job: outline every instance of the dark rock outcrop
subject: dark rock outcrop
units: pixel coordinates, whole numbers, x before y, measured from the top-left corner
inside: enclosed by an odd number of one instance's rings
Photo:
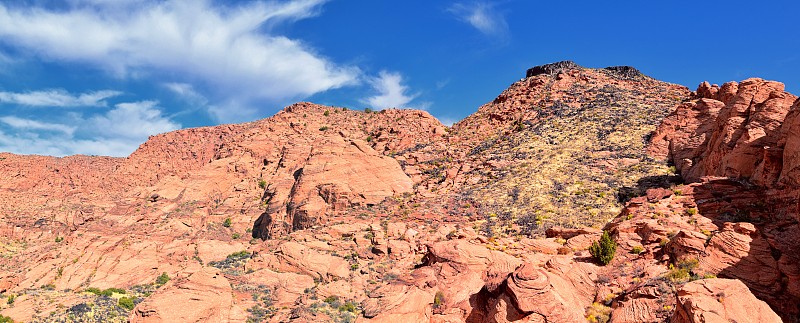
[[[621,78],[626,79],[634,79],[645,76],[639,70],[631,66],[610,66],[603,69],[608,71],[612,74]]]
[[[581,69],[581,66],[572,61],[559,61],[561,62],[552,63],[533,67],[527,70],[526,74],[526,78],[544,74],[555,74],[563,70],[576,69]]]

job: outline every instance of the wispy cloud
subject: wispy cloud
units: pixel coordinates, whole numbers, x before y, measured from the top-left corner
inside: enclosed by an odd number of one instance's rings
[[[483,2],[472,2],[468,3],[455,3],[446,10],[454,15],[460,20],[470,25],[482,33],[488,36],[506,38],[509,32],[508,25],[503,15],[497,11],[493,3]]]
[[[36,154],[60,156],[78,154],[117,156],[122,157],[130,154],[151,135],[179,129],[179,124],[165,117],[155,101],[143,101],[116,104],[114,108],[104,113],[90,117],[82,117],[77,114],[65,118],[59,123],[53,123],[40,120],[28,119],[11,116],[0,117],[0,122],[13,130],[13,132],[4,132],[0,126],[0,151],[7,151],[22,154]]]
[[[5,117],[0,117],[0,122],[4,123],[9,126],[16,129],[27,130],[53,131],[60,132],[68,136],[72,136],[77,127],[53,123],[40,122],[35,120],[19,118],[12,116],[7,116]]]
[[[9,4],[0,4],[0,42],[23,50],[44,60],[86,64],[100,67],[119,77],[158,77],[168,82],[189,83],[203,91],[217,105],[234,99],[243,103],[240,111],[234,106],[214,112],[221,122],[235,121],[252,106],[262,100],[281,102],[357,83],[360,72],[356,67],[338,65],[330,61],[299,41],[272,33],[274,25],[312,17],[319,14],[324,0],[265,1],[242,2],[232,6],[208,0],[127,0],[122,2],[98,0],[72,0],[66,9],[30,8]]]
[[[164,87],[168,89],[174,93],[179,97],[185,101],[191,104],[197,105],[204,106],[208,104],[208,99],[204,96],[196,91],[192,85],[188,83],[170,82],[172,83],[165,83]]]
[[[401,74],[396,72],[380,71],[378,77],[371,78],[367,81],[374,89],[377,93],[376,95],[365,99],[364,102],[375,108],[383,109],[388,108],[396,108],[409,107],[408,104],[420,94],[408,93],[408,87],[403,84],[403,79]]]
[[[107,106],[106,99],[121,95],[123,92],[107,90],[98,91],[73,95],[62,89],[51,89],[53,90],[35,91],[22,93],[10,92],[0,92],[0,103],[14,104],[19,105],[37,107],[98,107]]]

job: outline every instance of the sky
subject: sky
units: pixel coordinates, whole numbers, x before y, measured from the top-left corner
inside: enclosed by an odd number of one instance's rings
[[[455,1],[295,0],[273,1],[149,0],[0,0],[0,152],[61,156],[76,154],[127,156],[151,135],[184,128],[253,121],[271,116],[293,102],[306,101],[355,109],[411,108],[426,110],[448,125],[466,117],[524,75],[528,67],[570,59],[585,67],[631,65],[654,78],[695,88],[702,80],[720,84],[755,77],[782,81],[788,91],[800,95],[800,28],[795,22],[800,3],[793,1]]]

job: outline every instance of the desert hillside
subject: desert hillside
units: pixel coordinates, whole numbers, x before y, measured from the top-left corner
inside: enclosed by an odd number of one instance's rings
[[[303,102],[289,106],[270,118],[247,123],[181,130],[153,136],[127,158],[75,156],[61,158],[0,154],[0,315],[21,322],[661,322],[800,322],[800,101],[778,82],[754,79],[717,85],[703,83],[695,90],[651,78],[632,67],[584,68],[570,61],[531,67],[525,76],[468,117],[448,128],[424,110],[361,111]],[[606,231],[617,247],[606,265],[588,250]]]

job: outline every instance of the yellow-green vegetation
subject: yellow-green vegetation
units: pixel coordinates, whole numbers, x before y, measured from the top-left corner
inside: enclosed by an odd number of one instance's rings
[[[10,259],[23,250],[27,247],[27,243],[20,241],[0,241],[0,257]]]
[[[258,187],[262,189],[265,189],[267,184],[267,182],[263,179],[259,179],[258,183]]]
[[[675,264],[670,264],[669,271],[664,275],[667,279],[674,283],[681,283],[700,278],[693,271],[697,266],[699,262],[697,258],[688,258],[679,261]]]
[[[231,226],[232,224],[232,219],[228,217],[229,218],[224,219],[223,223],[221,224],[226,228]]]
[[[631,253],[638,254],[642,253],[644,250],[642,246],[634,246],[631,251]]]
[[[434,298],[433,305],[434,307],[438,307],[444,304],[444,295],[441,291],[437,291]]]
[[[0,323],[14,323],[15,321],[9,317],[8,316],[0,315]]]
[[[613,259],[615,255],[617,244],[611,237],[608,231],[604,231],[599,241],[595,241],[589,248],[590,253],[596,261],[603,265],[609,264]]]
[[[123,297],[119,298],[118,303],[119,306],[128,310],[132,310],[133,309],[135,305],[134,303],[134,299],[130,297]]]
[[[485,213],[510,214],[504,218],[514,219],[520,233],[539,235],[548,227],[555,225],[573,227],[588,225],[598,227],[619,213],[623,205],[629,198],[643,194],[647,188],[668,185],[672,175],[667,165],[649,158],[645,151],[651,133],[655,130],[661,119],[671,111],[680,97],[679,93],[668,90],[666,84],[647,79],[640,85],[629,87],[576,82],[571,89],[550,93],[539,88],[539,93],[518,89],[523,96],[533,97],[515,131],[491,137],[474,147],[467,157],[476,160],[514,161],[500,164],[499,168],[482,168],[472,171],[485,180],[464,189],[465,194],[486,208]],[[512,89],[526,85],[518,82]]]
[[[100,290],[99,288],[91,287],[84,289],[84,292],[86,292],[94,294],[100,296],[106,296],[111,297],[115,294],[122,295],[127,293],[124,289],[116,288],[108,288],[104,290]]]
[[[610,316],[612,309],[609,307],[597,302],[596,302],[586,309],[586,318],[588,322],[597,323],[605,323],[610,320]]]

